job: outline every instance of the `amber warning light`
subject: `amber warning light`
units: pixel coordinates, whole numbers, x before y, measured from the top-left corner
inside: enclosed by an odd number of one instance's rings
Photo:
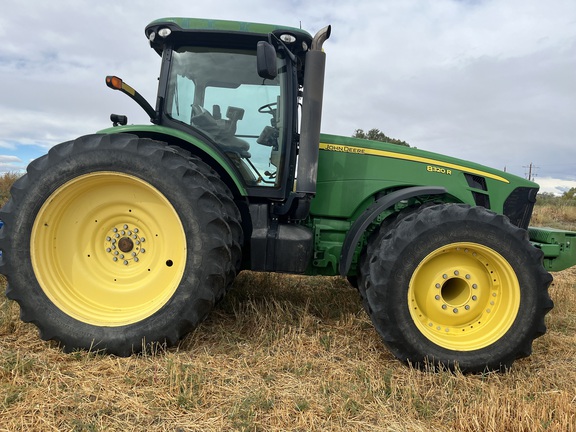
[[[106,78],[106,82],[107,86],[113,89],[120,90],[122,89],[122,83],[123,85],[122,79],[119,78],[115,76],[107,76]]]
[[[121,78],[114,76],[107,76],[106,78],[106,82],[107,86],[113,89],[122,91],[132,96],[136,93],[134,89],[127,84],[123,82]]]

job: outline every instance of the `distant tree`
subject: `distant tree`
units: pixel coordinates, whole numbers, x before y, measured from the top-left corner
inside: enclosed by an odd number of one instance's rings
[[[562,199],[565,200],[572,200],[576,199],[576,187],[572,187],[562,195]]]
[[[376,128],[374,128],[365,133],[363,129],[356,129],[354,134],[352,136],[356,138],[366,139],[370,140],[386,142],[403,146],[410,147],[410,146],[407,142],[386,136],[383,132]]]
[[[558,202],[561,198],[557,196],[550,192],[542,192],[537,194],[537,204],[542,205],[558,205]]]

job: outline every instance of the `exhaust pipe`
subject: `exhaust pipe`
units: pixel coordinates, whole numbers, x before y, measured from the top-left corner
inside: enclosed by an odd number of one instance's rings
[[[332,26],[327,26],[317,32],[312,41],[310,50],[307,52],[305,61],[304,94],[303,101],[297,177],[296,192],[314,196],[316,192],[317,171],[322,109],[326,54],[322,50],[322,45],[330,36]]]

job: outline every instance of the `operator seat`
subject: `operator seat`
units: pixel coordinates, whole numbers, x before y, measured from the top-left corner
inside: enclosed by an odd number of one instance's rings
[[[192,107],[191,121],[191,125],[199,129],[204,132],[212,138],[223,152],[236,154],[243,158],[251,158],[249,150],[251,144],[235,136],[237,125],[237,121],[242,119],[244,114],[244,109],[229,106],[227,114],[228,119],[222,119],[220,115],[220,109],[218,105],[214,106],[215,117],[209,111],[202,107],[194,104]]]

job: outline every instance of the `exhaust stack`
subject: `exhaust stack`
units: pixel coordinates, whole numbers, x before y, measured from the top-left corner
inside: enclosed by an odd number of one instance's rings
[[[310,51],[306,53],[304,84],[304,93],[301,126],[296,192],[314,196],[316,192],[317,171],[323,95],[326,55],[322,50],[322,45],[330,36],[332,26],[327,26],[316,33],[312,41]]]

